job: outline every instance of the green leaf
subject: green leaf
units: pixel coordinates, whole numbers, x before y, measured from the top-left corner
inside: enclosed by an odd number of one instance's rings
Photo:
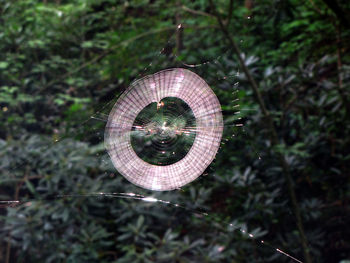
[[[4,61],[0,61],[0,69],[6,69],[8,67],[9,63]]]
[[[30,192],[35,195],[36,193],[34,185],[27,179],[26,178],[25,183]]]

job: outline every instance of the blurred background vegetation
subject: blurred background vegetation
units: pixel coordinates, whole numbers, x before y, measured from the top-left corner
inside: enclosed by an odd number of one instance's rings
[[[276,248],[282,249],[304,262],[347,262],[350,258],[350,213],[349,208],[350,132],[350,2],[338,0],[219,0],[215,1],[199,0],[54,0],[0,0],[0,200],[29,200],[20,205],[0,207],[0,262],[291,262],[290,258],[276,252]],[[104,121],[115,99],[134,79],[167,68],[207,62],[211,62],[191,69],[207,81],[219,98],[226,118],[230,119],[237,109],[232,108],[233,91],[237,89],[244,130],[229,130],[237,135],[224,144],[208,174],[179,190],[168,192],[150,192],[131,185],[113,169],[103,145]],[[130,192],[181,204],[185,209],[163,204],[116,198],[82,196],[98,192]],[[253,234],[255,238],[228,227],[230,223]],[[79,197],[54,197],[61,194],[83,195]],[[208,216],[193,211],[205,211]],[[262,239],[269,245],[260,245]]]

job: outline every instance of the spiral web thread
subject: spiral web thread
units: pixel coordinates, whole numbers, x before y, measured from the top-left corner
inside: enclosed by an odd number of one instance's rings
[[[197,75],[189,70],[181,69],[168,69],[143,78],[133,83],[118,100],[110,113],[105,132],[105,145],[113,163],[117,170],[127,179],[132,183],[147,189],[163,191],[176,189],[194,180],[203,173],[214,158],[220,145],[223,128],[223,122],[220,104],[216,96],[207,84]],[[135,119],[142,109],[151,103],[161,103],[161,100],[167,97],[175,97],[180,99],[187,103],[193,112],[196,122],[196,127],[190,127],[179,132],[195,133],[196,134],[192,147],[184,158],[173,164],[165,166],[152,165],[140,159],[132,148],[130,138],[130,133],[133,128],[133,124]]]

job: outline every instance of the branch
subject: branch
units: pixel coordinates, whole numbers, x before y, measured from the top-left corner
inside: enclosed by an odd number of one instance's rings
[[[184,5],[182,5],[181,8],[185,11],[193,14],[198,15],[209,17],[215,18],[216,17],[211,14],[201,11],[199,11],[191,9]]]
[[[264,117],[267,123],[270,134],[270,139],[272,147],[278,145],[278,138],[275,126],[274,126],[272,117],[266,107],[264,101],[260,92],[257,84],[246,65],[241,55],[241,51],[226,27],[224,25],[221,16],[217,13],[214,5],[213,0],[209,0],[212,9],[216,17],[222,31],[232,47],[248,80],[250,83]],[[294,214],[296,218],[296,222],[299,232],[300,237],[300,241],[302,246],[306,263],[311,263],[311,257],[309,253],[308,244],[305,234],[303,224],[302,222],[300,209],[296,197],[293,181],[291,176],[289,167],[284,157],[281,153],[277,153],[285,178],[287,184],[288,190],[292,205]]]
[[[177,27],[176,34],[176,51],[179,55],[183,47],[183,29],[181,23],[181,16],[180,9],[178,8],[176,12],[175,18]],[[177,3],[178,7],[181,5],[180,0],[178,0]]]
[[[317,7],[313,1],[314,0],[309,0],[309,1],[314,9],[315,9],[317,13],[319,13],[322,17],[323,15],[323,14],[321,10]]]
[[[341,40],[341,34],[340,27],[336,25],[335,24],[336,29],[337,39],[337,61],[338,81],[338,86],[337,88],[341,99],[346,111],[346,115],[349,115],[350,111],[350,105],[348,101],[347,96],[344,91],[343,84],[342,65],[342,56],[341,45],[342,47]]]
[[[229,7],[228,15],[227,26],[227,28],[230,24],[233,12],[233,0],[230,0]]]

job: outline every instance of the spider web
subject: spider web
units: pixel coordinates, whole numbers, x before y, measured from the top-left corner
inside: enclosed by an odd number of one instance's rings
[[[159,165],[167,165],[182,159],[187,153],[196,135],[196,124],[189,107],[178,102],[173,98],[169,98],[167,102],[171,107],[161,112],[160,117],[151,115],[164,105],[152,104],[148,110],[135,119],[131,132],[133,148],[139,156],[147,162]],[[231,101],[223,103],[224,129],[217,159],[221,158],[221,151],[237,136],[246,136],[242,118],[256,109],[240,108],[239,85],[240,71],[236,68],[227,75],[220,70],[220,64],[225,62],[225,56],[230,50],[225,51],[213,59],[201,61],[194,63],[184,60],[182,56],[176,53],[167,53],[168,48],[174,44],[174,33],[162,49],[155,54],[152,60],[136,78],[137,80],[147,75],[153,74],[159,70],[158,65],[167,60],[173,66],[189,69],[206,80],[204,76],[200,76],[205,67],[216,71],[216,85],[231,91]],[[126,199],[162,205],[176,209],[181,209],[198,216],[199,220],[207,220],[219,225],[228,232],[238,232],[247,238],[255,241],[256,246],[266,247],[278,254],[286,257],[296,262],[302,262],[287,251],[264,239],[259,235],[247,230],[250,222],[241,222],[230,216],[229,220],[217,220],[215,212],[209,211],[205,205],[199,205],[190,207],[181,203],[168,201],[171,195],[176,195],[187,190],[187,185],[171,192],[165,193],[155,193],[136,188],[131,192],[94,192],[82,194],[63,193],[49,197],[42,198],[38,197],[24,200],[0,200],[0,207],[17,207],[30,205],[36,201],[54,201],[59,199],[86,198],[102,198],[101,201],[111,198]],[[164,123],[173,124],[178,121],[186,122],[180,130],[183,136],[174,143],[167,144],[166,148],[160,144],[162,140],[173,140],[173,134],[156,134],[157,138],[144,138],[148,131],[148,125],[156,124],[163,125]],[[107,123],[109,114],[118,97],[116,97],[104,105],[80,125],[88,126],[95,122]],[[204,181],[210,176],[215,177],[215,160],[196,181],[189,184],[193,187],[200,188]],[[96,154],[106,166],[112,166],[110,158],[106,155]],[[56,140],[54,144],[64,143],[65,136]],[[262,161],[259,153],[254,149],[257,161]],[[97,131],[95,129],[89,132],[103,134],[102,130]],[[222,248],[218,247],[219,253]],[[151,146],[148,145],[151,140]],[[117,174],[112,176],[121,176]],[[176,28],[180,29],[181,25]]]

